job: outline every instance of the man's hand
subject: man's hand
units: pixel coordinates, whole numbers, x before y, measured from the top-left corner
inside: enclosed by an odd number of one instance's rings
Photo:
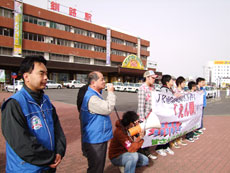
[[[55,159],[54,164],[49,165],[49,167],[54,168],[55,168],[60,164],[61,160],[61,155],[60,154],[56,154],[56,158]]]
[[[108,92],[114,92],[114,88],[113,84],[107,84],[107,88]]]

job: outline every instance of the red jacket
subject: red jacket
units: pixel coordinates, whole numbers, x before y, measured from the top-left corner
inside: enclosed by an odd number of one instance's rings
[[[113,135],[114,136],[111,141],[109,147],[109,159],[112,159],[117,157],[126,152],[136,152],[140,147],[141,149],[142,143],[143,145],[144,140],[139,137],[134,140],[136,141],[132,141],[128,136],[127,133],[126,133],[123,131],[120,123],[118,119],[116,122],[116,128]]]

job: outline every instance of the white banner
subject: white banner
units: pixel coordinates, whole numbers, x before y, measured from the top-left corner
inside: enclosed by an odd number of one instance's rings
[[[143,148],[147,147],[161,144],[165,144],[196,129],[200,127],[203,108],[203,93],[199,92],[187,93],[181,97],[177,98],[171,95],[167,95],[166,93],[156,92],[156,91],[152,93],[152,111],[157,115],[160,120],[161,124],[161,129],[150,129],[146,130],[146,134],[144,138]]]

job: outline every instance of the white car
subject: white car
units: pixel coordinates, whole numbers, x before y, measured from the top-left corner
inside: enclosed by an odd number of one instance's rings
[[[154,87],[156,91],[160,91],[161,87],[161,85],[159,84],[154,84]]]
[[[24,81],[22,80],[15,80],[15,84],[13,85],[7,85],[5,86],[5,90],[8,92],[16,92],[20,90],[21,90],[22,86],[23,88]]]
[[[86,84],[82,83],[78,80],[72,80],[70,81],[63,84],[63,85],[68,88],[80,88]]]
[[[215,87],[209,86],[205,86],[206,94],[206,98],[215,98],[217,94],[217,91],[213,88]]]
[[[117,91],[123,91],[124,89],[124,84],[121,82],[113,82],[114,90]]]
[[[138,92],[139,91],[139,87],[142,85],[139,83],[130,83],[127,88],[127,91],[130,92]]]
[[[46,85],[46,89],[54,88],[55,89],[61,89],[62,88],[62,84],[54,82],[55,81],[49,80],[48,80]]]

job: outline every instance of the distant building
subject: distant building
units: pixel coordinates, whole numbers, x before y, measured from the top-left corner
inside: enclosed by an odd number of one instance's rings
[[[230,85],[230,61],[209,61],[207,65],[204,68],[204,72],[205,78],[208,84],[214,84],[218,87],[226,87]]]
[[[89,72],[96,70],[100,71],[104,74],[106,81],[110,82],[117,81],[122,81],[137,82],[143,78],[143,74],[147,70],[146,63],[150,53],[148,49],[150,42],[141,38],[116,31],[110,28],[103,27],[95,24],[51,11],[26,4],[16,6],[14,0],[0,0],[0,69],[5,69],[6,82],[11,82],[11,72],[17,72],[23,57],[27,55],[43,55],[48,61],[47,65],[49,78],[55,81],[62,82],[74,79],[85,81]],[[134,69],[121,67],[123,60],[130,55],[136,55],[143,64],[144,69]],[[59,7],[58,3],[52,1],[54,10],[58,11]],[[22,18],[20,19],[14,17],[20,9]],[[76,14],[71,11],[72,16]],[[155,73],[161,75],[160,71]],[[22,22],[21,26],[17,23]],[[22,29],[20,34],[20,27]]]

